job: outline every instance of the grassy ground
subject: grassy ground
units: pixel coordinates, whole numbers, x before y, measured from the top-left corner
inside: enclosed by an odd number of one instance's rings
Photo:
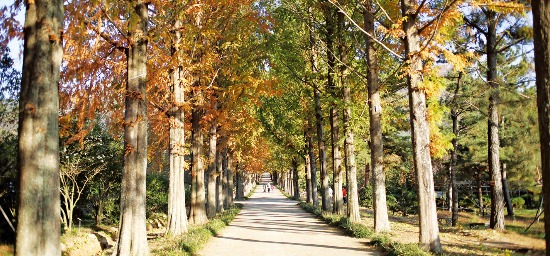
[[[545,255],[544,228],[543,218],[531,226],[526,233],[525,229],[533,222],[536,210],[517,210],[514,218],[506,217],[506,231],[497,231],[481,226],[470,227],[470,223],[489,223],[489,216],[479,216],[473,213],[460,213],[458,225],[454,227],[440,224],[440,238],[444,251],[443,255]],[[343,217],[323,212],[319,209],[302,202],[301,206],[308,211],[316,215],[331,225],[339,226],[347,231],[352,236],[371,239],[372,244],[380,247],[391,255],[431,255],[421,251],[417,245],[419,236],[418,225],[418,215],[404,216],[390,215],[391,231],[383,234],[377,234],[373,232],[374,221],[372,211],[364,208],[360,209],[362,218],[361,223],[351,224]],[[439,212],[437,216],[449,216],[449,212]]]
[[[209,240],[211,237],[215,236],[237,216],[243,206],[237,203],[236,206],[229,209],[218,215],[207,223],[199,226],[190,226],[187,234],[177,237],[168,237],[162,236],[148,242],[149,244],[151,255],[164,255],[169,256],[192,255],[196,254]]]
[[[528,232],[524,233],[525,228],[532,222],[535,212],[533,211],[518,211],[516,219],[506,218],[506,231],[497,231],[481,226],[470,227],[470,223],[489,223],[489,216],[479,216],[473,213],[460,213],[458,225],[455,227],[444,225],[440,225],[440,238],[443,246],[444,254],[451,255],[544,255],[545,245],[543,238],[544,232],[544,224],[542,220],[532,226]],[[390,218],[392,231],[387,234],[389,238],[393,241],[406,244],[418,243],[418,216],[391,216]],[[374,227],[374,222],[372,212],[363,208],[362,213],[362,224],[369,227]],[[438,216],[444,216],[450,214],[447,212],[439,212]]]

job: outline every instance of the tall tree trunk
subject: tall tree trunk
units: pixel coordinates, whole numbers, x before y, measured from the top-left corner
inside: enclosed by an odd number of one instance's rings
[[[333,213],[339,214],[343,214],[344,210],[343,203],[342,187],[343,183],[342,176],[342,159],[340,151],[340,140],[339,113],[337,104],[334,100],[330,106],[331,147],[332,151],[333,175],[333,190],[334,194],[333,199]],[[338,74],[342,76],[341,72],[337,68],[335,62],[335,51],[334,46],[335,26],[334,13],[337,11],[333,8],[327,7],[325,14],[327,31],[326,35],[327,57],[328,70],[327,75],[327,90],[333,98],[338,98],[338,92],[333,74]],[[340,52],[343,51],[341,46],[339,44],[338,48]]]
[[[204,144],[204,138],[200,121],[202,118],[202,110],[198,109],[200,106],[195,105],[192,111],[192,144],[191,148],[192,154],[192,175],[191,193],[192,191],[191,200],[191,207],[189,219],[189,224],[199,225],[207,222],[206,207],[205,184],[205,173],[203,160],[204,156],[203,150]]]
[[[227,190],[227,197],[228,207],[229,207],[233,206],[234,202],[234,179],[235,173],[233,169],[233,157],[232,153],[228,150],[227,151],[227,179],[228,183]]]
[[[502,179],[500,167],[498,123],[499,123],[498,111],[499,95],[499,86],[497,80],[497,38],[496,34],[497,27],[496,12],[488,10],[486,15],[488,24],[487,37],[487,78],[488,84],[491,89],[490,93],[489,102],[488,133],[488,160],[489,170],[491,177],[491,210],[490,227],[494,229],[505,229],[504,218],[504,197],[502,187]]]
[[[319,150],[321,177],[326,167],[326,154],[324,150],[323,133],[323,127],[322,112],[321,108],[319,87],[315,86],[313,89],[315,106],[314,104],[316,121],[315,125],[317,128],[317,136],[319,143],[323,150]],[[313,139],[312,140],[314,126],[311,115],[308,115],[308,133],[309,131],[308,141],[312,179],[312,193],[313,205],[315,206],[319,206],[317,189],[318,187],[317,181],[316,160]],[[309,61],[309,68],[314,75],[319,72],[316,61],[317,57],[317,53],[315,45],[315,41],[312,30],[308,28],[309,34],[309,44],[310,48]],[[311,9],[313,7],[308,7],[308,27],[313,27],[314,19]],[[324,191],[322,194],[322,201],[324,201],[326,197]],[[319,129],[321,132],[319,135]],[[327,188],[328,186],[328,180],[327,182]]]
[[[236,193],[236,200],[244,200],[244,179],[243,175],[244,175],[242,170],[239,170],[239,166],[237,163],[236,168],[236,186],[237,184]]]
[[[390,226],[387,207],[386,198],[385,173],[383,169],[383,151],[382,128],[382,111],[380,95],[380,87],[378,81],[378,63],[376,55],[376,48],[374,43],[370,37],[365,35],[368,68],[367,77],[368,82],[367,86],[369,99],[369,112],[370,136],[371,164],[373,171],[373,187],[374,227],[376,232],[386,232],[390,230]],[[365,30],[372,35],[374,35],[374,14],[373,5],[371,0],[367,0],[363,3],[365,8],[364,17]]]
[[[298,166],[298,162],[295,158],[292,160],[293,170],[293,188],[294,198],[295,200],[299,200],[300,199],[299,184]]]
[[[311,119],[311,116],[308,115],[308,123],[307,142],[308,152],[310,161],[311,183],[311,192],[312,202],[314,206],[318,206],[319,204],[318,200],[317,185],[317,176],[316,161],[314,145],[312,135],[313,131],[313,127]]]
[[[502,179],[503,191],[506,205],[507,209],[507,215],[510,217],[514,217],[513,205],[512,204],[510,196],[509,188],[508,187],[507,176],[506,163],[502,164]]]
[[[305,160],[305,165],[304,165],[306,181],[306,201],[309,205],[313,203],[312,196],[312,189],[311,168],[311,158],[309,154],[308,137],[309,136],[306,131],[304,134],[305,144],[305,150],[306,154],[304,158]]]
[[[63,20],[64,16],[63,1],[27,1],[24,32],[24,49],[22,79],[19,103],[18,151],[18,163],[19,185],[15,255],[61,255],[60,240],[60,180],[59,171],[58,94],[59,72],[63,55],[61,35],[56,33],[63,30]]]
[[[225,209],[229,209],[230,205],[229,192],[229,184],[230,180],[229,179],[229,175],[228,170],[229,172],[228,161],[228,151],[225,147],[222,155],[222,159],[223,177],[223,193],[222,191],[223,197],[223,204]]]
[[[453,149],[451,152],[451,162],[449,167],[450,177],[450,198],[449,202],[451,210],[452,217],[451,218],[453,227],[457,225],[458,219],[458,193],[456,173],[457,171],[457,156],[458,146],[457,142],[459,135],[459,127],[460,117],[458,112],[455,108],[456,108],[456,100],[458,96],[462,76],[462,72],[460,72],[457,79],[457,84],[455,88],[452,100],[452,104],[453,104],[451,112],[452,125],[452,129],[454,136],[452,140]]]
[[[209,133],[210,137],[209,144],[209,163],[208,167],[207,200],[207,217],[211,218],[215,217],[216,213],[216,195],[217,197],[216,188],[217,171],[216,166],[216,156],[217,148],[216,150],[217,142],[217,124],[215,120],[213,120],[210,129]]]
[[[146,104],[147,44],[147,27],[148,17],[147,4],[143,1],[139,0],[134,3],[133,8],[130,12],[129,34],[132,44],[127,51],[127,76],[126,107],[124,119],[124,133],[125,151],[120,204],[121,208],[120,227],[116,251],[116,255],[148,255],[146,224],[146,211],[145,207],[146,193],[147,149],[147,128],[148,124]]]
[[[532,0],[534,41],[535,67],[536,75],[537,97],[540,142],[541,146],[541,155],[543,182],[543,187],[544,199],[550,200],[550,107],[550,17],[550,2],[547,0]],[[550,245],[550,218],[544,218],[545,225],[546,243],[547,252]],[[550,213],[550,203],[544,203],[544,209],[547,214]]]
[[[441,253],[442,251],[439,235],[439,231],[436,208],[432,164],[431,165],[429,124],[427,118],[426,93],[419,87],[422,81],[421,73],[422,69],[422,61],[419,56],[420,46],[420,37],[416,27],[417,17],[415,14],[416,8],[412,0],[401,0],[403,16],[407,18],[403,24],[403,30],[405,33],[405,55],[407,56],[408,70],[407,82],[408,82],[410,114],[411,129],[413,150],[414,165],[416,173],[418,187],[420,242],[420,246],[424,249],[437,253]]]
[[[369,162],[366,162],[365,167],[365,187],[369,187],[368,186],[371,182],[370,175],[371,171],[370,164]]]
[[[329,190],[328,192],[329,184],[327,171],[326,169],[327,165],[325,144],[323,139],[324,137],[323,118],[321,105],[320,98],[320,92],[317,87],[314,92],[316,116],[317,138],[317,142],[319,151],[320,159],[320,172],[322,188],[322,193],[321,197],[322,205],[322,211],[328,211],[330,204]]]
[[[99,200],[99,201],[97,204],[95,218],[95,225],[97,226],[102,225],[103,216],[104,208],[104,202],[103,200]]]
[[[317,139],[318,148],[319,152],[321,184],[322,188],[322,196],[321,194],[322,207],[321,205],[323,211],[328,211],[330,206],[329,187],[329,179],[327,171],[327,166],[326,151],[324,139],[323,115],[321,101],[321,95],[320,88],[317,86],[314,90],[315,113],[316,117]],[[312,34],[310,36],[310,41],[312,41]],[[312,48],[314,47],[312,42]]]
[[[451,199],[450,201],[452,216],[451,218],[453,227],[457,225],[458,219],[458,193],[456,176],[457,168],[457,149],[458,151],[457,143],[458,135],[459,127],[458,129],[459,121],[459,115],[455,110],[451,110],[452,127],[453,133],[455,136],[452,140],[453,149],[451,152],[451,161],[449,169],[450,169],[450,181]]]
[[[184,122],[184,115],[183,104],[185,103],[184,86],[182,75],[184,70],[179,64],[171,71],[172,95],[172,101],[175,107],[173,112],[170,116],[170,165],[168,201],[168,214],[167,234],[177,236],[187,232],[187,214],[185,206],[185,189],[184,182],[185,160],[185,152],[184,145],[185,141]],[[177,20],[174,25],[175,29],[175,38],[172,47],[172,57],[178,59],[178,46],[181,40],[181,31],[178,29],[181,25],[181,21]]]
[[[345,151],[345,160],[347,175],[347,183],[348,187],[347,191],[348,195],[347,196],[348,200],[347,207],[347,216],[351,222],[360,222],[360,217],[358,195],[357,180],[355,155],[354,138],[354,134],[350,124],[351,124],[351,110],[349,106],[351,103],[350,87],[346,86],[343,93],[344,97],[344,102],[345,106],[343,114],[343,119],[345,135],[345,141],[344,145]]]
[[[221,151],[220,145],[218,145],[216,155],[216,165],[217,177],[216,184],[217,182],[216,195],[216,211],[219,213],[224,212],[224,192],[223,194],[224,188],[224,182],[223,161],[223,157]]]

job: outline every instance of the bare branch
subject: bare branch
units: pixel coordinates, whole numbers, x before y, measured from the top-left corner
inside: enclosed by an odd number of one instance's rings
[[[366,31],[351,18],[348,13],[344,10],[332,0],[330,2],[339,9],[339,11],[345,15],[348,19],[351,22],[362,32],[368,36],[375,42],[381,46],[390,53],[396,57],[400,60],[404,60],[405,58],[400,55],[392,50],[372,35]]]

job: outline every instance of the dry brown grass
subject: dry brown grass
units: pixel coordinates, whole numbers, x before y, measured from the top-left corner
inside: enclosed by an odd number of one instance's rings
[[[489,223],[488,216],[478,216],[472,213],[459,213],[459,225],[455,227],[440,225],[440,237],[443,247],[445,255],[544,255],[545,251],[545,244],[541,234],[543,234],[544,225],[542,220],[534,224],[527,233],[523,233],[524,229],[532,222],[533,217],[528,214],[517,214],[516,220],[506,219],[507,230],[503,231],[497,231],[483,227],[472,228],[468,227],[470,223]],[[419,235],[417,215],[405,216],[390,216],[391,230],[388,235],[393,240],[400,243],[417,243]],[[362,223],[369,227],[373,227],[374,221],[370,210],[362,209]],[[438,216],[447,216],[448,212],[441,212]]]

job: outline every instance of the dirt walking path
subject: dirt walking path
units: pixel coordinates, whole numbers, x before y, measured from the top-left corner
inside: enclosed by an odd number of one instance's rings
[[[373,247],[366,244],[367,240],[348,237],[338,230],[329,226],[303,210],[293,201],[288,199],[277,189],[268,193],[263,191],[263,185],[259,185],[250,200],[239,202],[244,204],[242,211],[229,226],[225,228],[219,236],[212,239],[198,255],[206,256],[233,255],[239,256],[252,255],[298,255],[302,256],[309,255],[319,256],[326,255],[334,256],[345,255],[383,255]]]

